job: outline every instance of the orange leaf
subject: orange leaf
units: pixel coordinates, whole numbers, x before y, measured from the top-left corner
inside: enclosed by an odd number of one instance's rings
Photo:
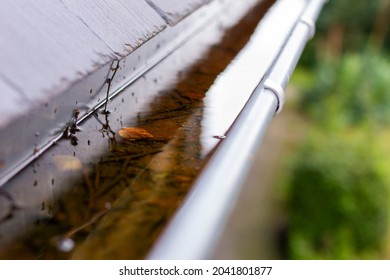
[[[151,134],[146,130],[141,128],[129,127],[127,127],[120,129],[119,132],[118,132],[121,137],[128,140],[137,140],[148,139],[153,138],[153,135]]]

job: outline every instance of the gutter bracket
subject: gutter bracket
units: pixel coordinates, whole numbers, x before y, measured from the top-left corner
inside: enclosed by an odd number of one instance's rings
[[[278,104],[275,113],[275,115],[280,113],[282,109],[285,102],[285,93],[282,87],[283,86],[281,86],[270,78],[267,78],[265,82],[264,83],[264,89],[267,90],[268,90],[275,94]]]
[[[315,25],[314,21],[310,18],[304,15],[304,16],[301,17],[300,22],[306,25],[309,29],[308,38],[309,40],[312,39],[315,33]]]

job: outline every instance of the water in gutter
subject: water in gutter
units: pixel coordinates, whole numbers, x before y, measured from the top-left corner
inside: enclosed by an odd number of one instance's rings
[[[61,140],[42,157],[25,170],[21,176],[10,181],[2,190],[0,208],[0,241],[1,245],[0,258],[91,258],[142,258],[166,222],[178,206],[214,148],[222,140],[227,128],[218,122],[206,120],[212,117],[214,104],[208,100],[216,86],[227,74],[219,75],[248,41],[257,23],[267,9],[269,3],[262,3],[236,25],[225,30],[231,23],[221,22],[208,28],[205,36],[201,34],[136,81],[107,105],[109,114],[95,113],[72,132],[70,138]],[[232,100],[238,107],[232,111],[239,112],[248,96],[242,95],[242,101]],[[140,136],[126,136],[126,128],[135,129]],[[138,112],[135,116],[128,117],[128,112]]]

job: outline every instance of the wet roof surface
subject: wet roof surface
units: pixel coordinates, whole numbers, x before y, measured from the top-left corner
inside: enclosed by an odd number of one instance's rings
[[[0,70],[0,78],[11,88],[1,94],[5,96],[20,95],[32,102],[40,100],[48,100],[48,96],[57,94],[65,89],[78,80],[114,59],[124,57],[165,28],[167,24],[165,17],[176,23],[208,1],[200,0],[172,0],[158,1],[120,0],[110,1],[102,0],[94,1],[90,0],[79,2],[66,0],[44,1],[40,0],[21,4],[19,1],[3,1],[0,13],[1,38],[0,43],[0,62],[3,66]],[[1,121],[7,120],[3,117]]]
[[[192,31],[190,26],[173,28],[169,25],[174,21],[176,25],[209,1],[195,0],[181,0],[179,6],[176,0],[166,0],[163,5],[157,1],[135,0],[118,0],[112,1],[100,0],[72,1],[64,0],[24,2],[7,0],[1,3],[0,19],[0,96],[3,101],[0,111],[0,143],[3,148],[0,154],[0,185],[7,181],[6,177],[33,157],[37,150],[42,150],[71,121],[73,108],[80,109],[80,117],[100,103],[105,93],[111,66],[143,46],[143,51],[138,51],[138,59],[127,59],[127,68],[121,65],[127,78],[121,81],[121,87],[133,77],[135,72],[141,72],[157,61],[156,54],[166,55],[169,50],[162,50],[169,45],[175,46],[171,29],[176,29],[178,34],[186,29],[189,35]],[[118,89],[119,83],[112,83],[111,91]],[[154,42],[144,45],[157,35],[161,35]],[[9,135],[20,135],[17,139]],[[161,34],[166,28],[171,30]]]

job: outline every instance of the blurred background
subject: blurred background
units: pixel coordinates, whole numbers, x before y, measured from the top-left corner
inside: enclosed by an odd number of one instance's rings
[[[390,258],[390,101],[390,0],[359,1],[349,0],[330,0],[324,8],[317,23],[316,35],[307,46],[287,90],[287,101],[284,111],[274,119],[259,153],[254,159],[254,164],[245,189],[238,202],[239,206],[233,215],[215,257],[226,259],[384,259]]]
[[[357,1],[347,0],[331,0],[325,7],[318,21],[316,36],[308,45],[292,79],[291,85],[297,96],[290,103],[291,109],[301,116],[306,125],[305,135],[292,154],[292,159],[287,160],[286,173],[278,183],[282,193],[281,201],[284,208],[286,217],[285,256],[292,259],[381,259],[390,257],[389,213],[390,167],[390,42],[389,30],[390,8],[390,0]]]

